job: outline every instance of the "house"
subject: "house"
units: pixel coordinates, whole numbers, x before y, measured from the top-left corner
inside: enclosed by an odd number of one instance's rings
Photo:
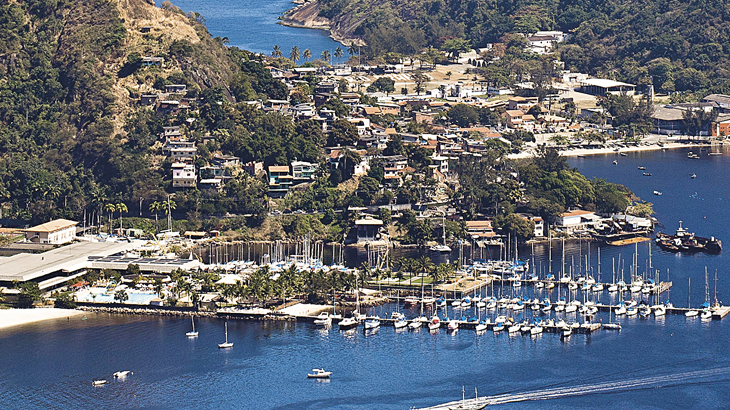
[[[611,94],[616,95],[622,94],[629,95],[634,95],[636,86],[632,84],[625,83],[607,79],[592,78],[581,81],[580,92],[598,96],[606,96]]]
[[[142,106],[146,106],[153,105],[155,104],[158,98],[158,94],[142,94],[140,97],[140,103]]]
[[[62,244],[70,242],[74,239],[76,232],[76,226],[79,222],[63,219],[57,219],[24,230],[26,240],[32,242],[44,244]]]
[[[448,165],[449,158],[445,156],[439,155],[435,154],[431,157],[431,159],[436,166],[439,172],[445,175],[448,174],[449,168],[449,163]]]
[[[521,110],[508,110],[504,113],[507,118],[507,124],[510,128],[517,129],[534,130],[535,126],[535,120],[534,116],[530,114],[526,114]]]
[[[715,137],[721,136],[724,137],[730,136],[730,113],[724,113],[718,115],[717,119],[712,124],[711,135]]]
[[[240,158],[235,156],[229,155],[214,155],[210,162],[213,164],[222,167],[232,167],[237,166],[240,162]],[[261,163],[261,169],[263,169],[263,163]]]
[[[315,174],[319,167],[319,165],[301,161],[292,161],[291,165],[293,181],[293,185],[304,182],[309,182],[314,180]]]
[[[380,239],[380,230],[383,225],[383,221],[378,219],[369,216],[355,221],[357,232],[357,243],[361,244],[374,241]]]
[[[243,165],[243,170],[252,176],[255,176],[263,172],[263,162],[259,161],[251,161],[244,164]]]
[[[172,164],[172,172],[173,188],[195,188],[197,183],[197,177],[195,167],[193,164],[189,164],[178,162]]]
[[[142,57],[141,62],[141,66],[143,67],[154,66],[161,67],[165,60],[164,57]]]
[[[557,222],[557,226],[569,233],[574,232],[572,231],[585,229],[596,220],[600,218],[593,212],[578,209],[566,212],[559,215]]]
[[[536,97],[532,97],[528,98],[519,96],[516,96],[509,99],[507,103],[507,110],[520,110],[526,112],[530,110],[533,106],[537,105],[538,102]]]
[[[192,160],[197,155],[197,149],[194,141],[189,141],[185,138],[180,136],[181,137],[167,137],[166,142],[163,148],[163,152],[167,152],[172,159],[179,162],[187,160]]]
[[[479,220],[477,221],[465,221],[465,225],[468,236],[469,234],[473,239],[484,238],[491,238],[497,235],[496,234],[493,229],[492,220]]]
[[[670,135],[683,134],[685,129],[684,110],[682,110],[668,105],[666,106],[655,106],[651,116],[653,124],[653,128],[652,132],[656,134]]]
[[[165,92],[168,93],[186,93],[187,91],[187,86],[184,84],[168,84],[170,85],[165,85]]]
[[[720,113],[730,113],[730,95],[716,94],[712,94],[703,98],[701,102],[710,103],[716,103]]]
[[[269,180],[269,194],[273,197],[284,197],[293,183],[293,177],[290,172],[289,166],[268,166]]]
[[[534,237],[540,238],[545,236],[544,233],[544,220],[540,217],[527,214],[518,214],[521,218],[528,221],[532,221],[534,224],[534,229],[533,233]]]

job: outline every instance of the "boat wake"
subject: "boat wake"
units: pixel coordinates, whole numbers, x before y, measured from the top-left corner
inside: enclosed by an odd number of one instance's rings
[[[486,405],[494,405],[528,401],[548,400],[568,397],[636,390],[667,387],[730,380],[730,366],[710,369],[629,379],[612,381],[599,383],[547,388],[528,391],[502,394],[463,401],[457,401],[427,408],[431,410],[452,408],[456,405],[477,408]]]

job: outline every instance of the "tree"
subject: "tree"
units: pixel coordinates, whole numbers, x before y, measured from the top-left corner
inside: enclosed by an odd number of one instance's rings
[[[321,54],[321,58],[326,62],[324,63],[329,63],[330,58],[331,56],[329,51],[327,50],[323,50]]]
[[[428,80],[428,76],[421,71],[417,70],[411,74],[411,77],[415,83],[415,90],[418,95],[425,90],[424,86]]]
[[[112,227],[112,222],[111,224],[112,218],[112,213],[116,211],[116,207],[115,204],[109,203],[107,203],[104,207],[104,211],[108,212],[109,214],[109,219],[108,217],[109,225],[109,233],[111,233]]]
[[[122,234],[123,227],[122,224],[122,213],[124,212],[128,212],[128,208],[126,204],[119,202],[121,203],[119,203],[115,205],[115,209],[119,212],[120,220],[120,234]]]
[[[19,283],[16,287],[21,290],[21,294],[19,295],[18,304],[21,308],[27,308],[31,307],[36,302],[41,300],[41,292],[38,283],[29,281],[27,282]]]
[[[296,46],[294,46],[291,50],[290,55],[290,59],[296,64],[297,62],[300,58],[300,52],[298,47]]]
[[[357,128],[350,122],[344,119],[338,119],[333,122],[331,131],[329,137],[328,145],[332,146],[341,145],[345,146],[352,145],[357,145],[359,138]]]
[[[512,233],[512,234],[517,236],[521,240],[527,240],[534,236],[534,222],[523,218],[516,214],[510,214],[501,221],[501,229],[504,234]]]
[[[282,57],[283,55],[279,45],[274,45],[272,53],[273,58],[274,57]]]
[[[122,304],[129,300],[129,297],[126,291],[127,290],[122,289],[117,291],[116,291],[114,295],[114,300],[118,300]]]
[[[334,51],[334,57],[338,59],[341,58],[344,54],[342,48],[338,46]]]
[[[390,93],[395,91],[394,80],[388,77],[380,77],[374,81],[371,85],[375,90],[386,93],[386,95]]]
[[[156,278],[154,282],[154,290],[155,292],[161,300],[163,297],[162,293],[163,289],[163,284],[161,279],[157,278]]]
[[[471,46],[468,40],[460,38],[453,38],[444,42],[441,48],[441,50],[447,53],[451,59],[457,59],[462,52],[466,52],[470,50]]]
[[[165,202],[153,201],[149,206],[149,208],[150,212],[154,212],[155,216],[155,232],[159,231],[158,230],[158,213],[167,209],[167,205]]]
[[[468,127],[473,124],[477,123],[479,120],[479,115],[477,111],[472,106],[465,104],[456,104],[447,111],[447,116],[451,122],[461,127]]]
[[[305,49],[302,55],[306,62],[307,61],[312,57],[312,54],[310,50],[309,49]]]

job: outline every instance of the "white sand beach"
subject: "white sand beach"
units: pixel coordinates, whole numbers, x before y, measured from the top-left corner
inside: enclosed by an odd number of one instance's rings
[[[32,309],[6,309],[0,310],[0,329],[46,320],[70,317],[85,314],[83,311],[70,309],[46,308],[36,308]]]
[[[665,149],[692,148],[710,146],[710,144],[693,144],[670,142],[660,144],[650,144],[646,145],[622,147],[618,149],[614,148],[575,149],[562,149],[559,151],[562,156],[570,157],[577,156],[600,155],[625,153],[643,151],[653,151]],[[536,152],[532,150],[528,150],[517,154],[511,154],[507,156],[511,159],[516,159],[529,158],[534,156]],[[717,146],[722,147],[722,145]]]

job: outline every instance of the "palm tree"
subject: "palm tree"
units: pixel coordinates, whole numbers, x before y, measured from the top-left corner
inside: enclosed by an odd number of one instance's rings
[[[123,290],[118,290],[114,295],[114,299],[119,301],[121,303],[125,303],[129,298],[128,294],[127,294],[126,290],[122,289]]]
[[[338,59],[342,57],[344,54],[342,49],[338,46],[335,50],[334,53],[334,57]]]
[[[329,62],[330,58],[330,53],[328,50],[324,50],[321,54],[322,59],[327,63]]]
[[[158,213],[166,209],[166,203],[155,201],[149,205],[149,208],[150,212],[154,212],[155,216],[156,228],[156,233],[158,229]]]
[[[296,64],[297,62],[300,58],[300,52],[298,47],[296,46],[294,46],[291,50],[290,55],[290,59]]]
[[[109,233],[111,233],[112,227],[111,223],[112,219],[112,213],[116,211],[116,207],[113,203],[108,203],[104,205],[104,211],[105,211],[109,213],[109,219],[108,217],[109,225]]]
[[[166,207],[165,211],[168,219],[168,231],[172,229],[171,223],[171,211],[176,209],[176,203],[172,200],[170,199],[168,194],[168,198],[166,202]]]
[[[115,207],[116,211],[118,211],[120,215],[120,234],[122,230],[123,229],[122,222],[122,213],[124,212],[128,212],[128,207],[123,203],[117,203]]]
[[[283,55],[279,46],[280,45],[274,45],[273,51],[272,54],[273,57],[282,57]]]
[[[308,61],[312,56],[312,54],[310,50],[309,49],[305,49],[303,52],[303,58]]]

